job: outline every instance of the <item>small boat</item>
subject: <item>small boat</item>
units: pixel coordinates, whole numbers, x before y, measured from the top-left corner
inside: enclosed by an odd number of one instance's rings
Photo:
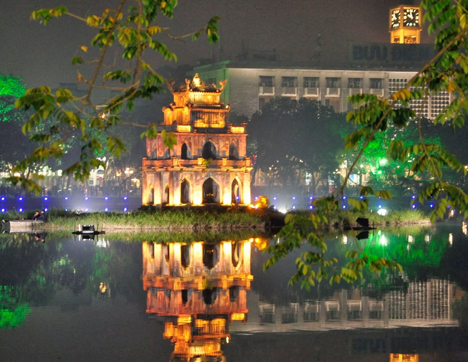
[[[44,227],[44,221],[40,220],[2,220],[2,229],[4,232],[15,233],[29,233],[34,232],[38,230],[42,230]]]
[[[94,225],[80,225],[82,224],[78,225],[78,230],[73,232],[72,233],[72,234],[79,235],[96,235],[103,234],[106,232],[104,231],[100,231],[96,230]]]

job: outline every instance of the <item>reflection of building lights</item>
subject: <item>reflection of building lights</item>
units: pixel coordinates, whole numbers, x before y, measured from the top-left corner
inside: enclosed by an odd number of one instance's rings
[[[107,248],[108,246],[108,242],[105,240],[101,239],[96,242],[96,246],[102,248]]]
[[[451,233],[449,233],[449,237],[448,240],[451,246],[453,243],[453,234]]]
[[[380,245],[385,246],[389,245],[388,244],[388,241],[385,235],[381,235],[379,242],[380,242]]]
[[[255,238],[255,246],[258,250],[262,250],[261,251],[265,249],[269,246],[269,242],[267,238]],[[252,240],[254,239],[249,239]]]
[[[342,239],[342,243],[346,245],[348,243],[348,239],[346,235],[343,235]]]

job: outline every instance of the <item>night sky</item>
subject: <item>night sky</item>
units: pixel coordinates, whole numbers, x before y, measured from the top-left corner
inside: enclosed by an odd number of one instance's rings
[[[171,28],[174,35],[180,35],[199,28],[213,15],[219,15],[222,19],[220,24],[224,59],[234,59],[243,47],[259,50],[276,50],[279,55],[296,62],[306,62],[311,59],[317,47],[317,35],[321,34],[321,53],[330,57],[346,57],[349,42],[389,42],[388,23],[389,8],[401,3],[397,0],[255,0],[180,0],[174,19],[163,23]],[[60,82],[75,82],[77,70],[69,64],[73,56],[81,54],[78,50],[80,45],[89,45],[94,32],[79,21],[68,17],[56,19],[45,26],[29,19],[31,12],[36,9],[66,5],[70,11],[82,16],[101,13],[110,4],[116,7],[118,0],[4,0],[0,16],[0,29],[2,36],[0,43],[0,73],[21,76],[29,88],[45,84],[56,86]],[[174,42],[163,36],[162,38],[178,56],[178,64],[195,64],[198,59],[211,57],[212,51],[217,56],[219,52],[219,43],[211,49],[205,37],[196,42]],[[149,59],[154,69],[164,65],[164,59],[155,55]],[[423,35],[423,42],[428,40]]]

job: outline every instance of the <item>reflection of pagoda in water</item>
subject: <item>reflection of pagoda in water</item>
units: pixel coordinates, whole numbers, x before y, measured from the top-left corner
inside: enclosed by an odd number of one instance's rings
[[[233,321],[247,321],[247,291],[253,278],[250,273],[251,257],[251,244],[247,241],[234,242],[225,241],[214,244],[195,242],[189,244],[177,243],[164,244],[143,243],[143,287],[147,292],[147,313],[162,317],[165,322],[164,337],[171,340],[174,344],[173,361],[226,361],[220,346],[224,343],[229,342],[230,338],[228,324]]]

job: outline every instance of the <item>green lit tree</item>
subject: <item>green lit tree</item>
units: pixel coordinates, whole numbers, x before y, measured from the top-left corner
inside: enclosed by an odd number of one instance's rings
[[[2,141],[0,144],[0,172],[10,173],[15,164],[22,161],[27,158],[34,148],[32,147],[28,137],[23,134],[22,129],[22,125],[26,122],[28,114],[21,110],[15,109],[15,103],[19,97],[25,96],[26,91],[25,86],[20,78],[12,75],[0,75],[0,123],[2,131]],[[23,176],[27,177],[32,168],[28,167],[24,169]]]
[[[24,96],[26,92],[25,86],[21,79],[12,75],[6,75],[0,74],[0,122],[11,122],[15,121],[22,120],[21,112],[15,108],[15,101],[20,97]]]
[[[413,159],[409,158],[403,162],[395,160],[388,156],[387,151],[393,141],[399,141],[403,142],[404,147],[409,147],[420,142],[417,127],[408,127],[403,133],[402,129],[391,126],[383,132],[378,132],[368,144],[361,156],[359,162],[354,169],[356,174],[359,175],[359,182],[350,179],[347,186],[356,190],[359,192],[362,185],[363,176],[368,178],[366,185],[375,189],[384,189],[390,191],[393,196],[400,196],[409,194],[413,194],[421,189],[428,184],[432,178],[429,172],[419,173],[414,173],[409,171]],[[440,136],[433,132],[432,127],[428,127],[430,121],[424,119],[421,129],[424,135],[425,141],[442,147],[450,142],[443,143]],[[352,149],[344,152],[342,149],[338,157],[341,164],[351,165],[357,156],[359,149]]]

